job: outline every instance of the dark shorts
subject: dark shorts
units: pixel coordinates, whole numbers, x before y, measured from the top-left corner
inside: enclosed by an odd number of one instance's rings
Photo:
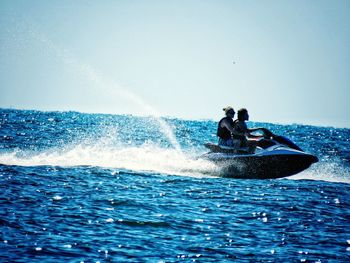
[[[230,147],[239,148],[241,144],[241,141],[238,139],[231,139],[225,140],[221,138],[219,138],[219,140],[218,145],[221,146],[225,146]]]

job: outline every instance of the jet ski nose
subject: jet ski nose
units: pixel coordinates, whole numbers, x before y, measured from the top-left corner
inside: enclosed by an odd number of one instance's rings
[[[309,155],[310,164],[311,163],[317,163],[319,161],[318,157],[317,157],[313,155]]]

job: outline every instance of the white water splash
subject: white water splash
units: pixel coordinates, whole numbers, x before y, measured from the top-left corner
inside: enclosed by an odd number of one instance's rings
[[[75,146],[57,150],[57,151],[52,150],[37,153],[33,153],[20,151],[9,153],[0,154],[0,163],[7,165],[32,166],[41,166],[45,165],[52,166],[70,167],[81,166],[96,166],[101,167],[123,169],[144,172],[153,172],[172,175],[182,175],[196,177],[203,177],[215,175],[217,167],[213,164],[207,161],[193,158],[177,151],[174,149],[164,149],[150,144],[139,147],[130,147],[116,148],[111,146],[89,145],[80,144]]]
[[[65,167],[88,166],[93,166],[117,169],[124,169],[137,172],[151,172],[163,174],[195,177],[222,176],[221,168],[210,162],[202,159],[193,158],[193,154],[185,154],[173,149],[168,149],[147,143],[140,147],[120,145],[116,147],[109,143],[108,138],[104,138],[94,144],[88,143],[84,143],[76,145],[69,145],[62,149],[52,149],[41,152],[34,152],[19,151],[0,154],[0,164],[8,165],[31,166],[56,166]],[[296,175],[286,178],[292,180],[317,180],[342,183],[350,183],[350,178],[348,170],[338,163],[319,163]]]
[[[159,123],[160,127],[160,131],[166,136],[177,151],[181,152],[181,148],[175,136],[173,131],[169,125],[161,118],[161,114],[153,107],[144,101],[143,99],[126,88],[117,83],[114,79],[110,78],[103,74],[99,72],[90,65],[84,64],[74,57],[71,53],[64,49],[61,49],[57,47],[49,40],[44,36],[38,34],[38,40],[45,44],[49,48],[55,51],[56,55],[61,58],[64,62],[66,64],[73,68],[75,71],[92,83],[94,88],[100,91],[102,90],[107,93],[113,98],[119,98],[121,97],[140,107],[144,113],[145,112],[151,116]]]
[[[319,163],[314,165],[310,168],[309,169],[302,172],[291,177],[289,177],[289,179],[296,180],[306,179],[307,180],[318,180],[331,182],[350,183],[350,177],[349,170],[339,163],[335,162],[321,162]]]
[[[49,53],[63,62],[66,67],[65,71],[68,67],[72,73],[80,75],[85,80],[89,82],[94,89],[101,93],[107,94],[109,98],[114,98],[117,102],[120,98],[124,99],[139,109],[138,112],[142,112],[152,117],[159,125],[160,131],[166,136],[173,147],[179,152],[181,152],[181,148],[172,129],[165,120],[161,118],[161,114],[152,106],[146,102],[139,96],[126,87],[120,84],[114,79],[99,71],[92,66],[82,62],[68,50],[59,46],[52,41],[36,27],[35,23],[31,22],[31,20],[27,18],[22,18],[20,22],[16,22],[13,33],[10,28],[7,30],[9,35],[18,35],[22,40],[27,36],[26,41],[34,41],[42,47],[41,52],[49,57]],[[15,37],[12,41],[16,41]]]

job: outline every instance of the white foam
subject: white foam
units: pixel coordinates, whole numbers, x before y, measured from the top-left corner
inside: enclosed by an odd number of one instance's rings
[[[289,177],[289,179],[298,180],[304,179],[315,180],[319,180],[331,182],[350,183],[350,178],[349,169],[347,169],[342,165],[339,163],[335,161],[330,161],[332,162],[321,162],[314,165],[311,168],[291,177]]]
[[[127,146],[115,148],[115,147],[96,143],[95,145],[80,144],[75,146],[69,146],[64,149],[51,150],[33,153],[21,151],[9,153],[4,153],[0,155],[0,163],[7,165],[32,166],[41,166],[43,165],[69,167],[76,166],[95,166],[130,170],[135,171],[150,171],[160,173],[179,175],[198,176],[205,176],[212,175],[217,167],[213,164],[204,160],[198,160],[175,149],[171,148],[161,148],[158,146],[148,144],[138,147]]]
[[[177,175],[182,175],[195,177],[220,176],[220,169],[211,162],[194,158],[193,153],[182,153],[173,148],[162,148],[156,145],[149,143],[139,146],[120,145],[116,146],[111,144],[107,137],[93,144],[87,141],[74,145],[69,145],[61,149],[51,149],[46,151],[38,152],[15,151],[10,153],[4,153],[0,154],[0,163],[7,165],[32,166],[40,166],[44,165],[53,166],[71,167],[78,166],[94,166],[144,172],[146,171],[158,173]],[[297,180],[307,179],[312,180],[319,180],[333,182],[350,183],[350,179],[349,170],[339,163],[335,162],[321,162],[314,165],[310,168],[294,176],[288,177],[288,179]]]

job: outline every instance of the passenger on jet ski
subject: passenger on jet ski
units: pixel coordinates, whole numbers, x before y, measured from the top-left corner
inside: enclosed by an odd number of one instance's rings
[[[219,121],[217,131],[217,135],[219,138],[219,142],[217,143],[221,146],[224,146],[238,148],[240,147],[242,137],[238,136],[234,136],[233,138],[232,134],[234,133],[234,122],[233,120],[235,113],[234,109],[230,106],[228,106],[222,109],[225,113],[226,117],[223,118]]]

